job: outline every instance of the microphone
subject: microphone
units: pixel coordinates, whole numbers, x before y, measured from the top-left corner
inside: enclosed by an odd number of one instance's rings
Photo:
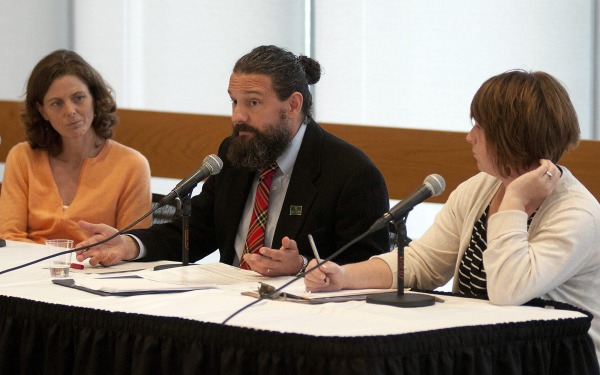
[[[221,171],[223,164],[222,160],[216,154],[212,154],[205,157],[201,166],[201,167],[178,183],[175,188],[158,203],[158,207],[162,207],[177,197],[187,194],[192,189],[202,180],[211,175],[216,175]]]
[[[379,230],[385,227],[389,222],[397,220],[412,210],[414,207],[432,196],[438,196],[445,190],[445,180],[440,174],[432,174],[427,176],[422,185],[407,198],[401,201],[386,213],[371,226],[369,230],[371,233]]]

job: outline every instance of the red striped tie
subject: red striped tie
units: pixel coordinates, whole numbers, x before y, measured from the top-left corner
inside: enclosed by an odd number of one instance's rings
[[[274,163],[261,171],[258,181],[258,185],[256,191],[255,201],[245,246],[240,263],[240,267],[244,269],[251,269],[243,259],[244,254],[257,252],[264,245],[264,235],[267,218],[269,195],[272,178],[278,167],[276,163]]]

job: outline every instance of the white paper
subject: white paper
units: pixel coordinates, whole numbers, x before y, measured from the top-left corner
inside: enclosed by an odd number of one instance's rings
[[[271,279],[250,270],[247,270],[221,263],[213,263],[209,264],[194,264],[184,267],[178,267],[157,271],[144,271],[139,274],[146,279],[158,282],[180,284],[192,286],[211,284],[209,285],[229,285],[243,283],[249,283],[265,281]]]
[[[153,269],[156,265],[175,264],[179,264],[181,263],[170,261],[142,262],[122,262],[112,266],[106,267],[99,265],[91,267],[87,258],[86,260],[82,262],[75,261],[71,263],[81,264],[85,268],[81,269],[71,268],[70,272],[76,274],[114,274],[122,272],[130,272],[141,271],[147,269]]]
[[[198,286],[192,286],[162,283],[149,280],[139,277],[101,277],[97,278],[85,278],[76,280],[75,284],[89,289],[111,293],[134,292],[161,291],[175,291],[182,290],[203,289],[210,288],[210,285]]]

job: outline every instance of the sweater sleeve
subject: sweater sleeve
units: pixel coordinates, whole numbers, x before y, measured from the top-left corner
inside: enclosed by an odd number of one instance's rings
[[[433,289],[444,284],[451,279],[456,262],[459,239],[455,215],[451,208],[451,204],[446,204],[436,217],[432,225],[421,238],[413,240],[409,245],[404,248],[404,267],[403,271],[404,287],[413,287],[421,289]],[[398,248],[390,252],[376,257],[386,262],[393,276],[392,288],[398,287]]]
[[[497,180],[481,173],[459,185],[450,195],[447,201],[435,218],[433,223],[421,237],[413,240],[409,245],[404,248],[404,287],[410,287],[431,290],[444,285],[454,276],[458,259],[469,241],[474,222],[481,214],[498,185]],[[394,279],[394,288],[397,283],[397,253],[395,252],[379,256],[389,265]],[[409,218],[414,220],[419,218],[415,217]]]
[[[10,151],[7,157],[2,185],[2,189],[0,193],[0,237],[11,240],[34,242],[28,239],[27,225],[28,211],[28,187],[29,183],[28,162],[22,146],[16,145]]]
[[[591,202],[571,205],[565,203],[550,202],[539,209],[527,231],[527,213],[520,211],[505,211],[494,214],[488,220],[488,247],[482,256],[487,275],[488,294],[491,301],[498,304],[521,304],[535,297],[542,296],[570,279],[591,263],[590,255],[597,253],[599,227],[598,214],[589,209],[598,205]]]

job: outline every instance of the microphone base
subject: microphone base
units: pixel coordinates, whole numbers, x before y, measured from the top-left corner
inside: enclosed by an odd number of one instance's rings
[[[399,294],[396,292],[388,292],[390,293],[372,294],[367,296],[366,301],[368,303],[387,305],[392,306],[409,308],[416,307],[424,307],[434,305],[435,301],[435,297],[429,295],[409,293]]]
[[[173,268],[180,267],[195,265],[196,264],[193,263],[189,264],[185,264],[187,265],[181,264],[167,264],[155,266],[153,269],[155,271]]]

